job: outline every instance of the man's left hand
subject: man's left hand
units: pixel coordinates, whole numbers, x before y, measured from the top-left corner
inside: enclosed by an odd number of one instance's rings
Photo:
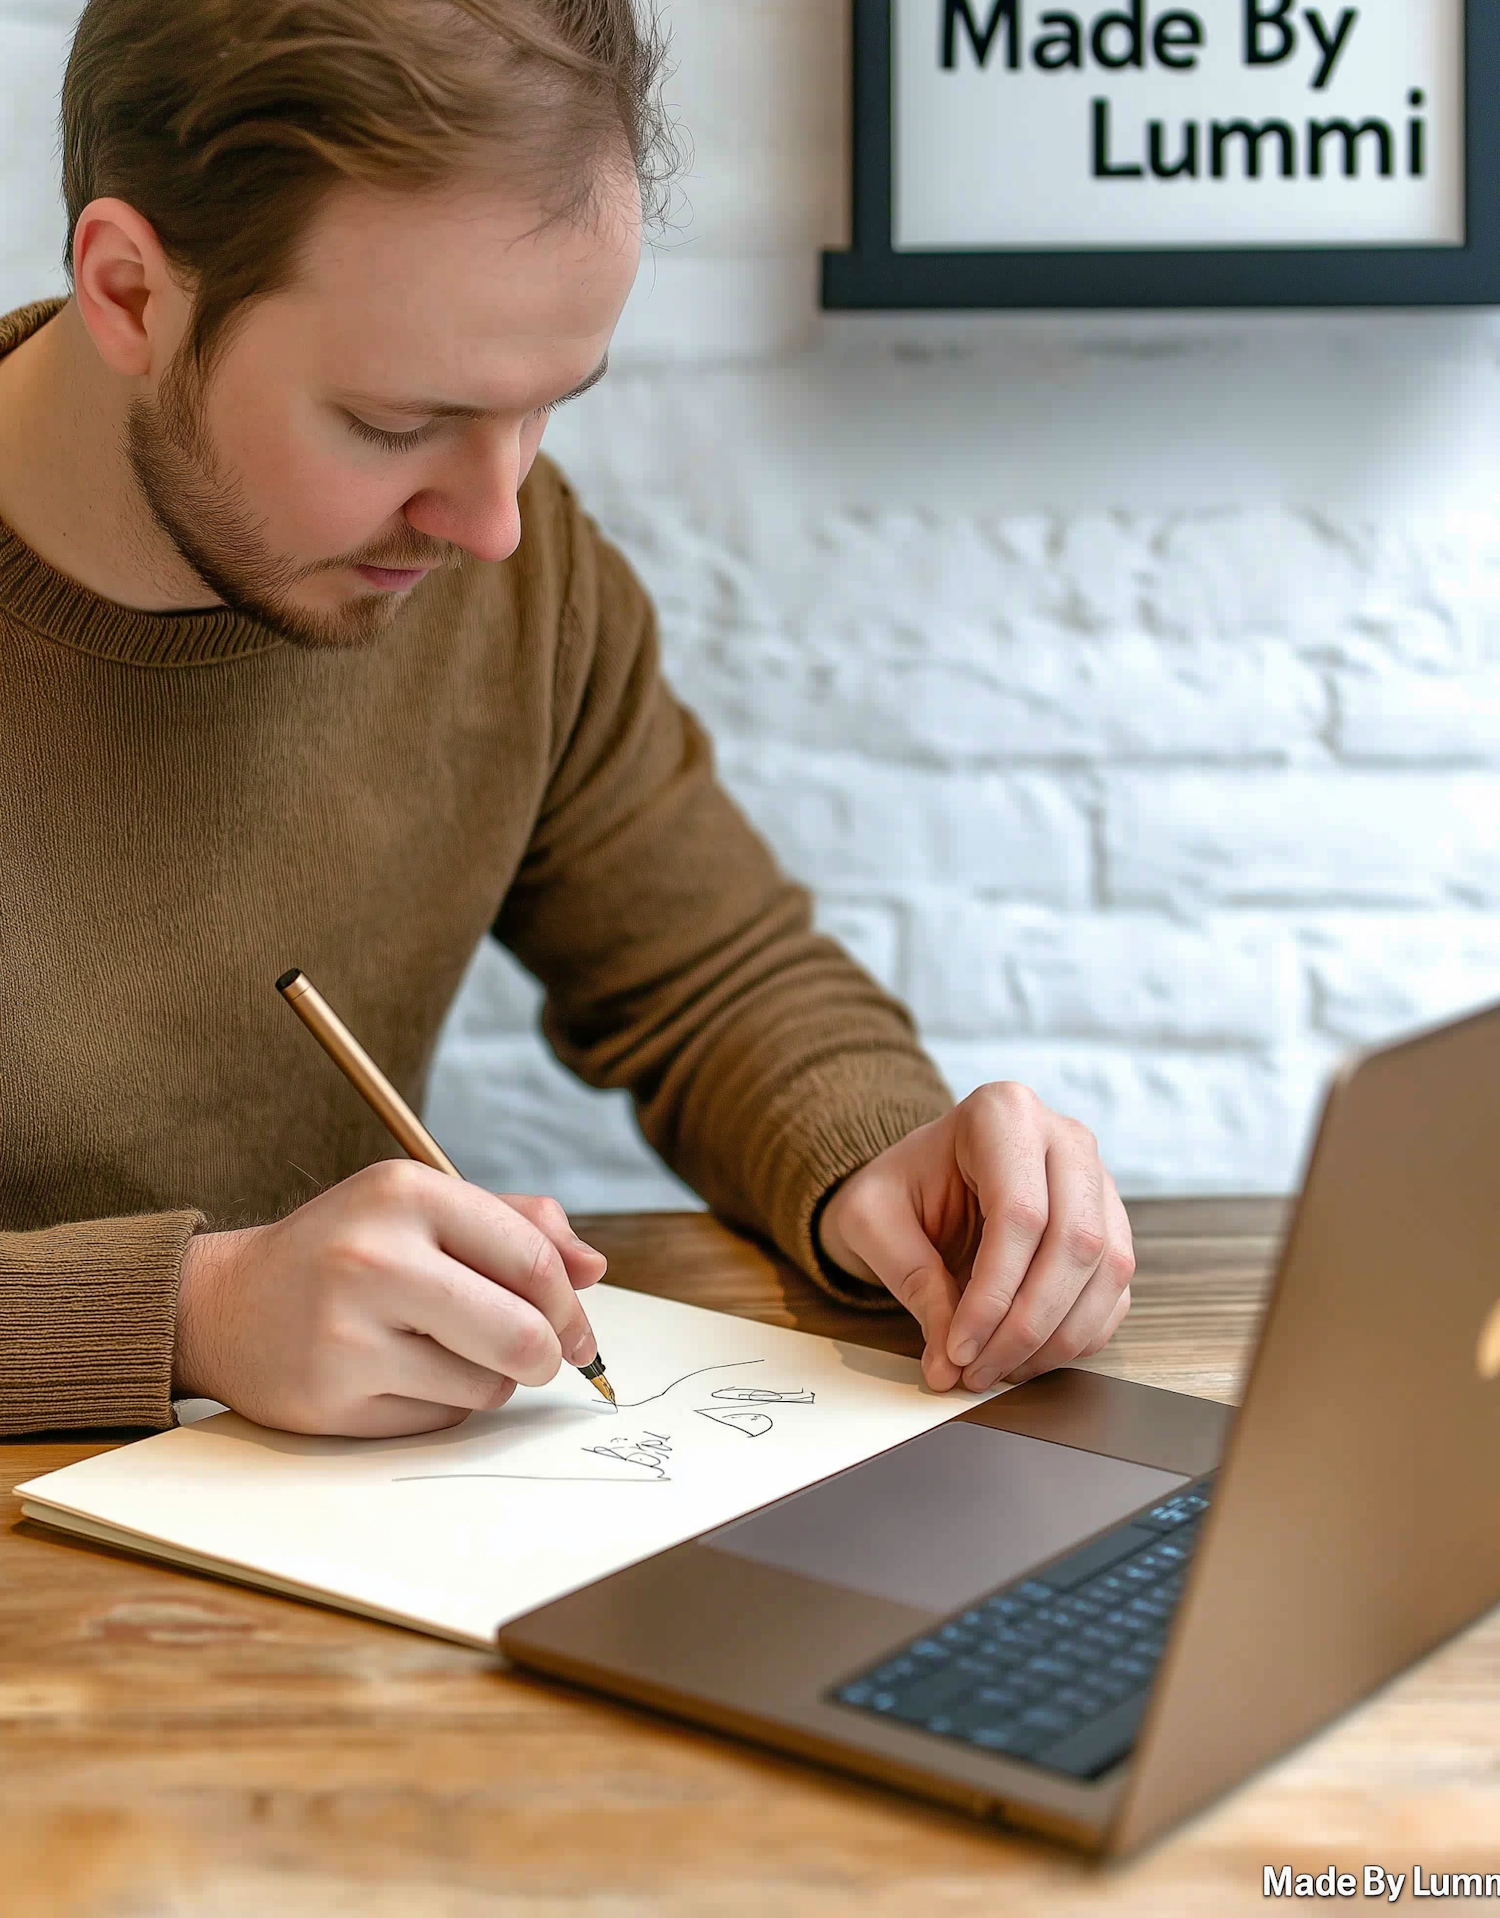
[[[881,1283],[917,1318],[925,1338],[923,1374],[932,1389],[986,1389],[1002,1378],[1018,1382],[1102,1349],[1128,1311],[1134,1263],[1131,1229],[1122,1202],[1087,1127],[1052,1112],[1027,1087],[998,1082],[978,1089],[946,1116],[915,1131],[845,1180],[825,1206],[820,1221],[821,1248],[837,1266],[861,1278]]]

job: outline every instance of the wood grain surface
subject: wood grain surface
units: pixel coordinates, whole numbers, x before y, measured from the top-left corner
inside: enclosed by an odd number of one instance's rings
[[[1500,1872],[1500,1616],[1481,1624],[1345,1721],[1131,1865],[1109,1870],[831,1775],[507,1672],[496,1658],[65,1540],[20,1520],[12,1485],[120,1439],[95,1434],[0,1444],[6,1512],[0,1540],[0,1913],[28,1918],[637,1918],[987,1918],[1037,1912],[1163,1918],[1264,1909],[1262,1867]],[[1273,1201],[1179,1201],[1134,1206],[1140,1262],[1135,1311],[1098,1367],[1209,1397],[1235,1395],[1284,1215]],[[762,1252],[700,1215],[579,1220],[580,1229],[610,1255],[615,1281],[753,1317],[914,1351],[913,1328],[900,1318],[844,1312]]]

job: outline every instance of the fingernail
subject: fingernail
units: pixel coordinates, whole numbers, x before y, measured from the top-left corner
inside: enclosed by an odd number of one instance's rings
[[[954,1363],[961,1367],[966,1366],[977,1357],[980,1349],[978,1341],[971,1338],[962,1342],[951,1354]]]
[[[590,1362],[595,1355],[595,1342],[591,1332],[586,1329],[574,1336],[566,1348],[565,1355],[570,1364],[577,1365]]]
[[[984,1391],[994,1384],[999,1375],[997,1367],[985,1366],[976,1371],[968,1382],[969,1388],[974,1391]]]

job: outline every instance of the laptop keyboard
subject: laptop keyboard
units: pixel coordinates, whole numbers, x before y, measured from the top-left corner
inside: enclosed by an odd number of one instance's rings
[[[1096,1778],[1133,1747],[1213,1488],[1212,1473],[1040,1570],[1038,1574],[1009,1584],[920,1636],[828,1695],[834,1702],[1079,1778]]]

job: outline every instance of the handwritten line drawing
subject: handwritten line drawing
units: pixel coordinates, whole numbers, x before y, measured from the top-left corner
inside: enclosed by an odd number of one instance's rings
[[[739,1368],[766,1363],[762,1358],[743,1361],[724,1362],[695,1369],[673,1381],[659,1392],[637,1401],[618,1401],[618,1411],[633,1410],[660,1400],[689,1380],[713,1371]],[[610,1408],[594,1400],[589,1409],[609,1414]]]
[[[643,1440],[618,1439],[607,1445],[581,1447],[585,1454],[611,1460],[647,1474],[639,1478],[627,1478],[608,1473],[581,1473],[506,1471],[445,1472],[401,1475],[390,1482],[411,1483],[464,1479],[542,1483],[637,1484],[671,1482],[663,1461],[671,1452],[670,1436],[648,1432]],[[815,1404],[815,1394],[802,1388],[793,1391],[731,1386],[714,1389],[711,1397],[746,1409],[697,1408],[700,1415],[754,1439],[771,1430],[774,1423],[767,1413],[747,1408],[764,1404]],[[760,1359],[725,1361],[698,1368],[675,1379],[658,1392],[638,1401],[620,1401],[614,1409],[594,1402],[585,1409],[612,1416],[660,1401],[689,1381],[712,1372],[761,1365],[767,1361]]]
[[[672,1444],[669,1436],[647,1431],[640,1440],[621,1440],[612,1444],[585,1448],[592,1455],[613,1459],[632,1468],[642,1468],[650,1472],[660,1481],[669,1477],[664,1466],[671,1456]]]
[[[427,1482],[456,1479],[505,1480],[542,1483],[595,1483],[616,1485],[671,1482],[665,1466],[672,1453],[672,1438],[668,1435],[647,1430],[640,1439],[619,1438],[609,1444],[580,1448],[588,1455],[610,1460],[647,1476],[626,1478],[610,1473],[579,1474],[506,1472],[476,1472],[405,1475],[392,1481],[396,1483]]]
[[[815,1404],[816,1394],[809,1390],[783,1391],[758,1387],[725,1387],[714,1390],[711,1395],[716,1400],[750,1404]]]
[[[696,1408],[699,1415],[718,1424],[740,1432],[749,1438],[758,1438],[774,1428],[774,1420],[764,1412],[745,1410],[733,1411],[710,1408]]]

